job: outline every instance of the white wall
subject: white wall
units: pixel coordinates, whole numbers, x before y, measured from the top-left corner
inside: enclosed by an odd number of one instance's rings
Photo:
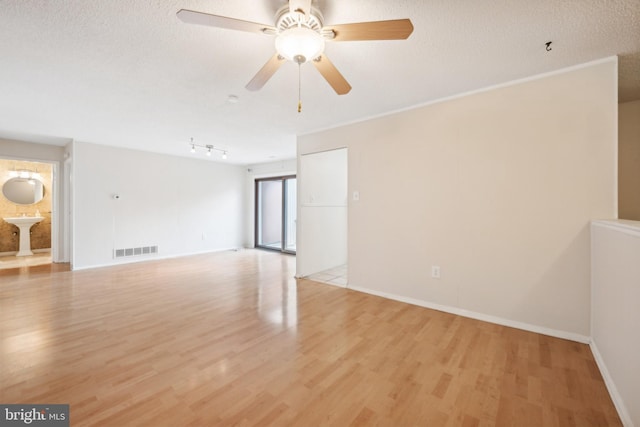
[[[590,219],[616,217],[617,81],[617,59],[611,58],[584,66],[366,121],[298,137],[298,155],[340,147],[349,148],[349,194],[358,189],[361,201],[349,201],[349,286],[359,290],[587,342],[590,331]],[[312,223],[299,228],[299,239],[314,231]],[[441,266],[441,280],[430,277],[432,265]]]
[[[619,104],[619,218],[631,220],[640,220],[640,100],[636,101]]]
[[[255,248],[255,179],[281,176],[296,175],[297,168],[296,159],[288,159],[281,161],[250,165],[244,168],[245,178],[245,204],[246,206],[244,220],[244,246],[248,248]]]
[[[65,258],[65,245],[69,239],[69,231],[65,226],[66,222],[64,216],[67,209],[64,204],[65,201],[64,192],[65,187],[62,182],[65,174],[64,166],[65,152],[65,148],[61,146],[50,145],[20,141],[0,139],[0,157],[4,158],[47,162],[54,164],[54,193],[52,221],[52,245],[57,245],[52,248],[52,256],[54,262],[68,262],[69,258]]]
[[[75,142],[73,149],[73,167],[74,269],[141,260],[139,257],[113,259],[113,249],[159,245],[159,258],[236,248],[242,246],[244,206],[244,176],[242,167],[212,162],[84,143]],[[113,198],[116,193],[121,197],[118,201]]]
[[[348,197],[348,150],[344,148],[300,155],[298,194],[299,207],[298,216],[298,228],[305,231],[298,234],[297,277],[304,277],[315,273],[346,264],[348,259],[347,251]]]
[[[640,426],[640,371],[639,367],[640,343],[640,334],[637,329],[640,324],[640,221],[597,221],[592,224],[592,347],[610,392],[625,426]]]

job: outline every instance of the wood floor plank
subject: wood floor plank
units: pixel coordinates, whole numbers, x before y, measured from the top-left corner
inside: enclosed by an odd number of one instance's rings
[[[71,272],[60,264],[0,271],[0,331],[2,338],[0,380],[0,403],[69,403],[74,426],[412,426],[617,426],[621,424],[588,345],[495,325],[314,282],[294,279],[295,257],[270,252],[245,250]]]

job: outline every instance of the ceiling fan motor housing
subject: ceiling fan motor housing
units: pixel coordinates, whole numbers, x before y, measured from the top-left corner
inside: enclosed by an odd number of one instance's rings
[[[324,49],[324,38],[322,34],[323,21],[320,12],[313,7],[308,15],[300,11],[290,11],[289,7],[284,7],[278,10],[276,17],[276,24],[277,36],[275,42],[277,52],[283,57],[298,64],[300,64],[314,59],[321,55]]]
[[[276,27],[279,33],[292,28],[301,26],[315,31],[320,33],[324,24],[323,21],[323,17],[320,11],[314,7],[312,7],[310,12],[307,16],[302,12],[295,11],[291,12],[288,5],[285,5],[278,10],[276,14]]]

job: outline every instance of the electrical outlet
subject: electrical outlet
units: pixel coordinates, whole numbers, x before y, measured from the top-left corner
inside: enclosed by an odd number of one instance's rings
[[[432,278],[439,279],[441,278],[441,275],[440,266],[432,266],[431,270],[431,274]]]

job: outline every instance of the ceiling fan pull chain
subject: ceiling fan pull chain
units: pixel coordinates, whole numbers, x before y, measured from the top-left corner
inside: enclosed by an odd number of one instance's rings
[[[301,96],[301,64],[299,61],[298,66],[298,75],[299,79],[298,84],[298,113],[301,113],[302,109]]]

